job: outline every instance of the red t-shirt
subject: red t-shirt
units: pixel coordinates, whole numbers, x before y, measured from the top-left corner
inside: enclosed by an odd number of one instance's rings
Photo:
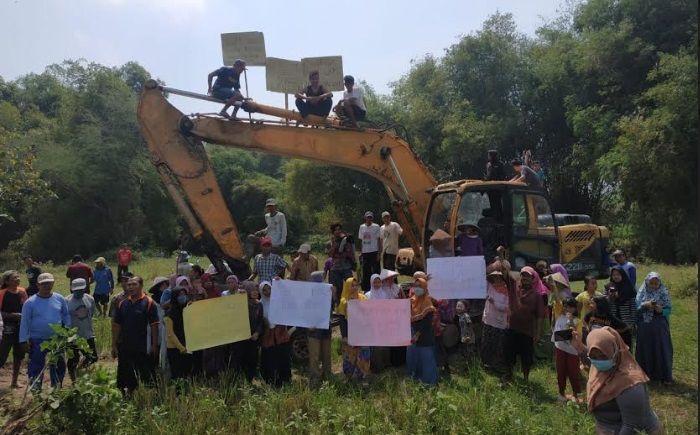
[[[121,266],[128,266],[132,259],[132,251],[129,249],[121,249],[117,251],[118,264]]]
[[[78,278],[84,278],[88,286],[93,280],[93,274],[91,268],[82,262],[78,262],[70,265],[67,270],[66,277],[70,279],[71,282]]]

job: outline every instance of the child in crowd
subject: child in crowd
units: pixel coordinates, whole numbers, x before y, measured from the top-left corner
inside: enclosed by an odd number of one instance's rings
[[[563,301],[563,307],[564,311],[555,321],[552,337],[555,347],[555,363],[559,393],[559,401],[564,402],[571,400],[576,403],[580,403],[578,396],[581,392],[579,361],[578,353],[571,343],[571,333],[576,330],[579,322],[577,315],[577,301],[572,298],[568,298]],[[573,393],[569,398],[565,394],[567,377],[571,385]]]
[[[589,306],[589,311],[584,318],[584,335],[595,329],[607,326],[611,327],[617,331],[628,346],[631,346],[632,336],[631,331],[626,324],[612,313],[610,303],[607,297],[601,296],[593,298]]]
[[[473,224],[460,223],[457,228],[458,228],[459,233],[456,239],[456,254],[459,256],[483,256],[484,252],[482,239],[480,237],[480,230],[477,225]]]
[[[476,338],[471,319],[468,313],[469,302],[465,300],[460,300],[456,302],[455,309],[454,324],[456,324],[459,332],[458,337],[459,337],[456,351],[450,355],[450,366],[455,368],[459,371],[464,371],[472,362],[477,357]]]
[[[586,337],[583,330],[584,319],[589,310],[591,302],[594,298],[603,295],[597,291],[597,281],[594,276],[588,276],[584,277],[584,291],[576,296],[577,308],[579,315],[580,322],[578,324],[578,331],[585,343]]]
[[[350,300],[367,300],[366,296],[360,292],[360,286],[358,282],[355,278],[351,277],[344,281],[342,293],[340,299],[336,312],[341,316],[340,323],[341,335],[342,369],[347,378],[356,378],[364,380],[370,374],[370,347],[351,346],[348,342],[348,314],[347,307]]]

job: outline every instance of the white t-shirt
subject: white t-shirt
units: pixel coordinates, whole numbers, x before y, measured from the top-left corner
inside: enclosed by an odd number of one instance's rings
[[[391,221],[387,226],[387,224],[381,225],[381,237],[383,245],[383,249],[384,253],[394,255],[398,255],[399,245],[399,237],[403,231],[400,225],[396,222]]]
[[[375,223],[373,223],[369,226],[363,223],[359,229],[358,235],[358,239],[362,241],[362,253],[379,252],[379,246],[378,241],[380,237],[380,227]]]
[[[349,99],[354,98],[356,99],[355,104],[361,109],[366,112],[366,108],[364,100],[364,92],[362,88],[357,86],[353,86],[352,92],[344,91],[343,98],[345,100]]]
[[[578,353],[571,343],[568,341],[555,341],[553,333],[550,341],[554,342],[555,347],[567,353],[574,355],[578,355]],[[568,320],[565,314],[561,314],[557,319],[555,323],[554,331],[558,331],[568,329],[567,324]],[[578,325],[579,319],[575,317],[573,318],[574,326],[574,330],[576,330]]]
[[[285,215],[279,211],[272,217],[269,212],[265,214],[265,220],[267,225],[266,232],[267,236],[271,238],[273,247],[282,247],[285,245],[287,236],[287,227]]]

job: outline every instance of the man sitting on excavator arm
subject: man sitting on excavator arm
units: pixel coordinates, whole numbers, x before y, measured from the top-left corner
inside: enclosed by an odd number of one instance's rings
[[[220,113],[224,118],[236,119],[236,114],[240,107],[240,103],[244,98],[240,91],[240,74],[247,68],[244,60],[236,59],[232,67],[224,66],[212,72],[208,75],[208,94],[215,98],[226,102]],[[231,105],[234,105],[233,115],[230,117],[227,111]],[[216,80],[212,87],[212,81],[215,76]]]
[[[360,87],[356,87],[354,81],[354,77],[350,75],[346,75],[344,78],[344,85],[346,89],[343,96],[343,100],[338,103],[334,109],[335,113],[340,117],[343,118],[346,124],[351,127],[357,127],[357,121],[365,120],[366,116],[366,108],[364,100],[364,90]]]

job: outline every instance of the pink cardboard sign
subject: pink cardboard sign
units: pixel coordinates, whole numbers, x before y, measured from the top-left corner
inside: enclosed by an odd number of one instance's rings
[[[409,299],[390,299],[388,300],[352,300],[348,302],[348,343],[352,346],[407,346],[411,344],[410,303]]]

